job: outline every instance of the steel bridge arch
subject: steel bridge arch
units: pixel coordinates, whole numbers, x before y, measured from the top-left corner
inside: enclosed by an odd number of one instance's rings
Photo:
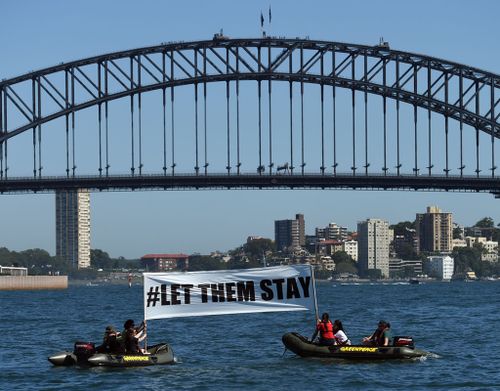
[[[499,103],[500,75],[433,57],[389,49],[387,44],[371,46],[299,39],[266,38],[252,39],[232,39],[216,36],[213,40],[171,43],[102,55],[59,65],[23,75],[0,82],[0,145],[26,130],[40,128],[42,124],[93,106],[100,106],[106,102],[147,92],[184,85],[248,80],[300,82],[334,86],[389,98],[423,108],[469,125],[496,138],[500,138],[500,114],[496,114]],[[26,120],[23,124],[13,127],[9,125],[8,119],[13,108]],[[78,85],[89,94],[89,99],[76,103],[74,89]],[[50,100],[61,109],[51,113],[43,113],[43,99]],[[452,82],[458,84],[458,100],[449,101],[449,86]],[[489,90],[489,103],[481,113],[480,100],[481,92]],[[31,84],[31,92],[24,96],[15,89],[25,83]],[[396,68],[391,83],[387,83],[387,69],[390,64]],[[331,58],[331,73],[324,72],[324,63],[328,53]],[[120,88],[112,92],[106,88],[110,79]],[[355,66],[363,59],[363,72],[356,73]],[[294,54],[301,59],[299,66],[291,64]],[[426,85],[422,92],[421,80],[422,74],[427,75]],[[128,61],[131,67],[125,68],[118,61]],[[154,81],[147,84],[142,83],[146,76]],[[50,78],[59,76],[59,84]],[[321,71],[312,72],[313,68],[319,66]],[[368,61],[376,62],[368,67]],[[414,88],[403,88],[411,84]],[[437,96],[444,93],[444,99]],[[151,59],[155,55],[161,58]],[[342,60],[337,62],[339,54]]]

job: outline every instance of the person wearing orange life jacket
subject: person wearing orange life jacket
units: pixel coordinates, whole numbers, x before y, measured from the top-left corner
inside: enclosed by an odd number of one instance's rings
[[[335,344],[335,337],[333,331],[333,325],[329,318],[329,313],[323,313],[321,319],[318,319],[316,329],[312,337],[312,341],[314,341],[319,332],[320,336],[318,344],[322,346],[329,346]]]

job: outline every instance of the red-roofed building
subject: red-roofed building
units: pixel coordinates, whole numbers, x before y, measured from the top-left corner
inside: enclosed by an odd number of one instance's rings
[[[141,263],[144,268],[149,272],[161,272],[179,270],[187,270],[189,262],[188,260],[189,256],[185,254],[148,254],[141,257]]]

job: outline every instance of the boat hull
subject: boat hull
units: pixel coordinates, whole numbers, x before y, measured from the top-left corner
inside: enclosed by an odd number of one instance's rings
[[[48,358],[51,363],[57,366],[69,366],[73,365],[92,366],[117,367],[131,367],[172,364],[175,362],[174,352],[169,345],[164,343],[152,346],[148,348],[148,354],[123,354],[101,353],[96,353],[87,358],[79,358],[72,352],[60,352],[53,355]]]
[[[328,346],[319,346],[309,341],[304,337],[297,333],[288,333],[282,336],[283,343],[287,349],[302,357],[333,358],[351,360],[376,360],[399,359],[409,359],[421,357],[427,355],[427,352],[407,346],[392,346],[376,347],[360,345],[348,345],[340,346],[336,345]]]

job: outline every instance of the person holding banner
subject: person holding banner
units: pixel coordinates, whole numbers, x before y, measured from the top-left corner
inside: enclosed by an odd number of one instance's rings
[[[333,330],[333,325],[329,318],[329,313],[323,313],[322,318],[317,320],[317,324],[316,329],[311,339],[313,341],[314,341],[319,332],[320,336],[318,343],[321,346],[329,346],[335,344],[336,339]]]
[[[146,330],[146,326],[143,321],[140,326],[136,328],[132,319],[128,319],[124,324],[124,333],[123,331],[126,352],[134,354],[141,353],[145,354],[145,351],[139,347],[139,342],[143,341],[147,337]]]

